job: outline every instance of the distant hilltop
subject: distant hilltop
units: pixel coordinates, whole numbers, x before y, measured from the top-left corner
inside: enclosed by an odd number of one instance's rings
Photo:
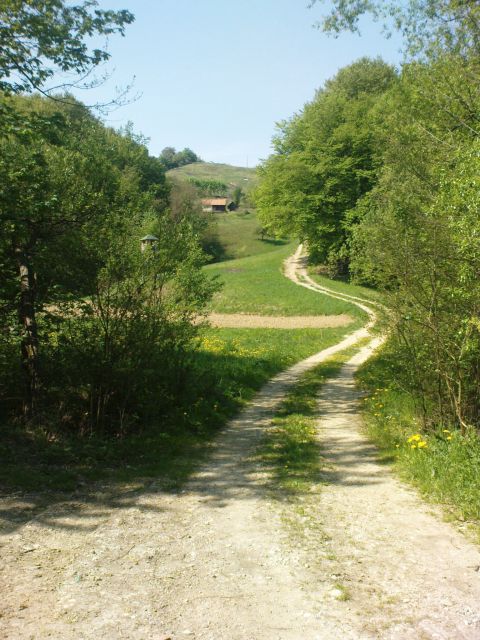
[[[167,172],[167,176],[176,179],[186,179],[193,178],[198,180],[215,181],[226,184],[230,187],[239,186],[245,192],[251,191],[256,185],[258,180],[257,173],[255,168],[239,167],[231,165],[219,163],[198,161],[171,170]]]

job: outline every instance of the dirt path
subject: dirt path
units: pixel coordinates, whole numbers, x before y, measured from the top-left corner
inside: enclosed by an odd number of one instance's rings
[[[353,321],[352,317],[345,314],[318,316],[265,316],[250,314],[223,314],[213,313],[208,316],[209,322],[215,327],[242,328],[264,328],[287,329],[312,328],[332,328],[346,326]]]
[[[363,348],[342,370],[339,376],[324,387],[319,403],[319,433],[329,465],[328,486],[317,487],[294,503],[275,500],[268,489],[268,479],[253,455],[276,405],[303,371],[366,335],[364,328],[339,344],[289,369],[273,379],[221,436],[209,461],[180,494],[166,494],[152,484],[148,490],[80,496],[41,510],[25,524],[10,521],[10,532],[3,537],[0,614],[0,637],[12,639],[100,639],[157,640],[191,638],[210,640],[269,640],[454,639],[480,639],[480,557],[479,550],[436,516],[376,462],[374,449],[359,435],[353,372],[376,344]],[[296,256],[287,264],[287,273],[313,289]],[[16,505],[14,500],[3,505],[6,511]]]

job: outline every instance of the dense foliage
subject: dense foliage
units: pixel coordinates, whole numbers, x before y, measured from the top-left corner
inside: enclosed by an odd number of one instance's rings
[[[194,218],[183,211],[171,216],[163,167],[130,132],[121,134],[105,127],[80,104],[53,103],[44,99],[16,97],[13,106],[25,116],[43,114],[43,131],[30,129],[26,134],[7,133],[0,140],[0,221],[2,229],[0,260],[4,277],[1,286],[2,368],[0,376],[1,391],[9,411],[18,413],[22,404],[27,415],[36,417],[44,412],[84,429],[122,429],[140,417],[166,410],[181,376],[189,346],[198,329],[192,322],[213,290],[200,270],[203,259]],[[159,240],[141,253],[140,237],[152,232]]]
[[[191,149],[187,148],[177,152],[174,147],[165,147],[160,154],[160,160],[165,168],[166,171],[200,161],[200,159]]]
[[[45,82],[60,72],[71,72],[75,74],[69,81],[78,81],[78,74],[82,74],[84,80],[97,65],[109,59],[110,55],[106,49],[89,49],[87,38],[100,35],[107,37],[112,34],[119,33],[123,35],[125,26],[133,21],[133,15],[125,10],[117,11],[97,9],[97,2],[84,1],[76,5],[67,4],[62,0],[2,0],[0,7],[0,90],[6,93],[37,90],[46,91]]]
[[[289,121],[282,123],[274,140],[275,153],[260,168],[261,181],[256,193],[256,201],[260,218],[266,229],[281,234],[295,233],[308,242],[312,258],[331,264],[334,270],[345,271],[348,267],[348,243],[352,226],[358,222],[360,209],[355,209],[357,204],[376,182],[377,168],[380,162],[380,147],[374,133],[378,102],[396,78],[393,68],[379,60],[362,59],[343,69],[316,94],[315,99]]]
[[[413,395],[426,429],[457,424],[465,433],[471,425],[480,427],[480,215],[479,175],[480,163],[480,103],[477,89],[480,76],[480,28],[478,3],[452,1],[391,4],[392,12],[405,27],[407,49],[415,54],[405,63],[398,77],[390,76],[380,91],[363,93],[360,103],[354,88],[361,69],[377,88],[379,63],[361,61],[341,71],[303,111],[283,126],[275,142],[275,154],[265,162],[258,198],[264,224],[277,231],[294,230],[309,244],[313,260],[325,262],[333,255],[347,260],[350,273],[359,281],[382,288],[386,294],[392,317],[392,348],[389,353],[401,367],[402,375],[397,381]],[[326,22],[328,28],[356,27],[358,17],[367,10],[384,11],[384,3],[333,2],[334,12]],[[346,72],[352,93],[345,104],[327,110],[327,99],[339,101],[338,83]]]
[[[73,5],[62,0],[6,1],[0,9],[0,198],[0,406],[8,421],[19,419],[54,430],[63,426],[72,433],[124,433],[139,421],[166,414],[174,407],[182,387],[198,326],[197,319],[215,288],[200,269],[205,257],[198,241],[203,222],[192,215],[191,207],[173,207],[163,160],[149,156],[142,137],[134,134],[131,126],[120,132],[106,127],[90,110],[67,93],[51,94],[46,82],[60,71],[73,74],[63,89],[87,77],[95,67],[109,58],[108,51],[89,47],[90,37],[121,33],[134,17],[127,11],[103,11],[94,0]],[[187,149],[177,155],[177,162],[193,162],[197,156]],[[158,239],[140,248],[140,239],[148,233]]]

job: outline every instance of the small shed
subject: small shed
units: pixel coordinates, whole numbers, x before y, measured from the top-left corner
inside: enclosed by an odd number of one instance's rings
[[[202,208],[203,212],[222,212],[231,211],[235,208],[235,204],[232,201],[225,197],[214,197],[212,198],[205,198],[201,200]]]
[[[159,238],[153,235],[145,235],[141,240],[141,251],[144,252],[149,246],[153,249],[156,249]]]

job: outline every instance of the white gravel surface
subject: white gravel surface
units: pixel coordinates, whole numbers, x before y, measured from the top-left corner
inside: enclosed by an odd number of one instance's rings
[[[107,488],[89,496],[79,494],[42,506],[39,496],[11,496],[0,503],[5,525],[1,540],[0,607],[0,637],[13,640],[36,639],[160,640],[190,638],[208,640],[355,640],[380,638],[387,640],[480,640],[480,551],[390,474],[377,460],[374,449],[361,434],[353,376],[355,369],[379,343],[378,338],[360,350],[324,388],[319,401],[318,434],[327,463],[326,483],[294,501],[278,501],[268,490],[268,477],[253,455],[276,406],[304,371],[368,334],[364,328],[332,348],[302,362],[274,378],[218,439],[211,458],[180,493],[166,493],[154,484],[139,490]],[[298,252],[287,264],[286,273],[310,289],[318,286],[307,278]]]

